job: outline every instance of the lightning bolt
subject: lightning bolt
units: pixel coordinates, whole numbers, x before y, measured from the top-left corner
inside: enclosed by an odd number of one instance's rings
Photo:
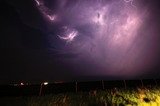
[[[72,42],[75,38],[76,37],[78,36],[78,31],[74,29],[71,29],[66,26],[67,27],[63,27],[64,31],[62,32],[63,34],[62,35],[58,35],[59,38],[66,41],[67,43]]]
[[[45,6],[43,2],[44,1],[38,0],[34,0],[36,3],[39,10],[43,15],[45,17],[50,21],[53,22],[55,22],[57,18],[57,15],[52,13],[54,12],[52,11]]]

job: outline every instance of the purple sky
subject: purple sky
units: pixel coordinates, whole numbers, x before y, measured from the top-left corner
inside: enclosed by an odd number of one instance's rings
[[[3,35],[7,34],[8,36],[4,42],[2,48],[6,50],[7,54],[5,60],[5,65],[13,66],[9,61],[10,57],[14,57],[13,62],[16,67],[4,69],[2,80],[7,80],[8,74],[7,73],[17,73],[17,75],[8,75],[11,76],[8,80],[14,79],[17,80],[41,80],[45,79],[52,80],[63,80],[67,79],[72,80],[77,80],[81,77],[108,76],[126,79],[127,78],[155,77],[159,77],[159,69],[160,37],[159,32],[160,32],[159,2],[155,0],[130,0],[62,0],[64,1],[56,0],[31,0],[26,3],[17,1],[16,3],[9,0],[5,4],[11,7],[2,6],[6,13],[3,14],[4,20],[4,30]],[[14,17],[19,19],[10,18],[6,19],[8,16],[7,12],[12,13]],[[18,68],[19,62],[22,64],[22,68]],[[8,22],[9,29],[6,24],[7,20],[11,21],[11,23]],[[15,9],[15,15],[11,10],[10,8]],[[16,36],[13,40],[10,35]],[[12,50],[16,51],[14,56]],[[7,51],[12,51],[11,54]],[[22,71],[18,72],[17,69]]]

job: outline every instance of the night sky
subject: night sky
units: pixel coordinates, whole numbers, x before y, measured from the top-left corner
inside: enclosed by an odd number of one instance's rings
[[[0,3],[0,29],[1,43],[0,41],[1,51],[1,60],[0,79],[0,83],[24,82],[57,81],[95,80],[108,79],[108,80],[121,79],[159,78],[160,76],[160,10],[160,4],[159,0],[1,0]]]

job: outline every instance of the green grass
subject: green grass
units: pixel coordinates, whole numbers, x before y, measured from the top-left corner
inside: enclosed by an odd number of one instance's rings
[[[69,93],[53,95],[49,95],[38,97],[40,96],[24,97],[1,97],[0,100],[0,106],[124,106],[160,106],[160,89],[158,88],[154,88],[150,89],[138,89],[140,90],[134,89],[126,89],[128,90],[122,89],[117,89],[114,94],[112,90],[95,91],[94,93],[92,92],[87,92]],[[149,102],[145,102],[144,98],[148,98],[150,100]]]

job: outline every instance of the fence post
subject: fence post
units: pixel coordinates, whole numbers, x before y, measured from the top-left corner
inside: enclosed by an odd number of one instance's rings
[[[141,86],[144,87],[144,85],[142,79],[140,80],[141,82]]]
[[[39,96],[41,96],[42,92],[43,83],[40,84]]]
[[[102,79],[102,89],[104,90],[105,89],[104,86],[104,81]]]
[[[76,94],[78,91],[77,82],[76,81],[75,86]]]
[[[123,80],[125,89],[126,89],[126,82],[127,81]]]
[[[154,81],[156,85],[157,88],[157,82],[155,78]]]

